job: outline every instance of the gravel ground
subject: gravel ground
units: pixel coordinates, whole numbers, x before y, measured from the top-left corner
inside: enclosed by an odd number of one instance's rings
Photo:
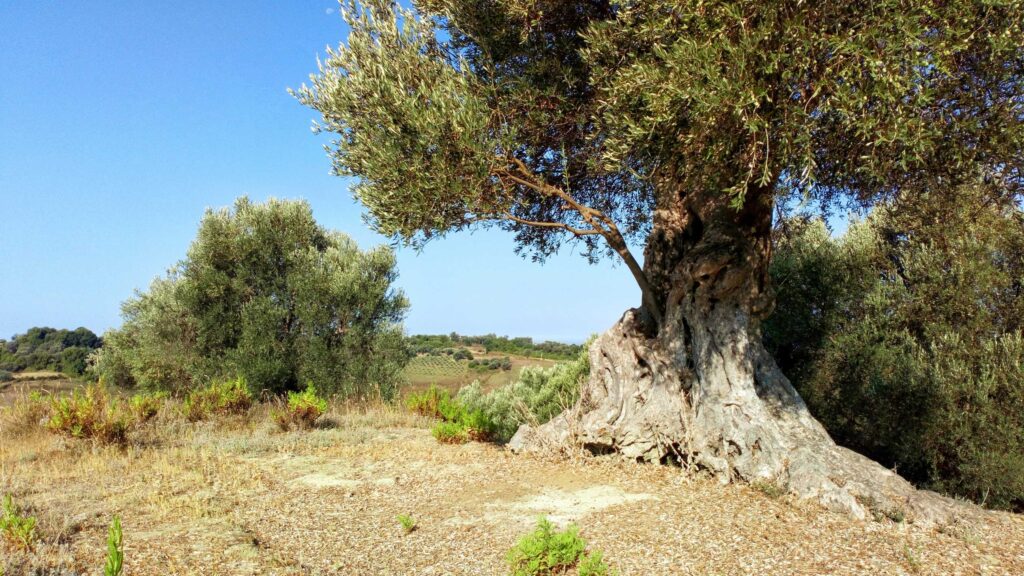
[[[575,521],[592,549],[604,550],[605,559],[624,575],[797,574],[1024,574],[1024,517],[991,512],[969,522],[936,530],[888,521],[862,522],[743,486],[721,486],[709,480],[689,477],[677,468],[626,463],[610,458],[549,459],[512,455],[499,447],[484,444],[440,445],[431,438],[425,421],[386,408],[332,414],[333,427],[305,432],[280,433],[270,425],[264,409],[244,419],[192,425],[172,417],[157,418],[126,450],[66,442],[39,431],[0,439],[0,490],[39,518],[42,541],[31,554],[0,542],[0,566],[11,576],[50,566],[44,574],[102,574],[106,529],[114,513],[123,517],[127,575],[448,575],[506,574],[505,553],[543,515],[562,525]],[[395,516],[408,513],[418,522],[417,530],[405,535]]]

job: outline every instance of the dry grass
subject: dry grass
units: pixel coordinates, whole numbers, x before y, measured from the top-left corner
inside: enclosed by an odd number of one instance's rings
[[[33,555],[0,547],[0,565],[7,575],[27,573],[28,567],[59,566],[94,575],[102,566],[107,526],[115,513],[123,517],[127,575],[504,574],[504,554],[542,513],[561,523],[577,521],[583,537],[625,575],[694,574],[1024,574],[1024,518],[992,513],[977,523],[930,530],[888,522],[860,522],[748,487],[729,487],[685,476],[676,468],[628,464],[604,457],[567,461],[515,456],[496,446],[474,443],[460,446],[440,445],[429,436],[429,421],[388,405],[336,405],[313,431],[281,433],[274,425],[264,404],[244,415],[191,424],[175,412],[173,404],[141,428],[123,449],[62,440],[37,428],[19,436],[0,438],[0,493],[11,493],[28,512],[38,516],[42,542]],[[404,513],[416,519],[418,529],[406,535],[395,518]]]

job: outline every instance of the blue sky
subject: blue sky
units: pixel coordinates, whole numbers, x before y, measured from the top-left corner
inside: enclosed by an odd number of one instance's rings
[[[339,44],[346,33],[335,3],[329,0],[152,2],[5,0],[0,6],[0,335],[6,338],[35,325],[102,330],[119,325],[119,303],[183,257],[205,208],[227,206],[238,196],[307,199],[321,224],[351,234],[363,247],[386,241],[366,228],[344,180],[329,175],[329,162],[322,148],[329,139],[310,134],[313,111],[303,108],[285,92],[306,80],[326,46]],[[626,268],[605,262],[593,267],[568,250],[541,266],[515,256],[511,236],[498,232],[453,235],[430,245],[421,253],[399,250],[399,284],[413,303],[405,327],[409,333],[495,333],[574,341],[605,329],[640,298]]]

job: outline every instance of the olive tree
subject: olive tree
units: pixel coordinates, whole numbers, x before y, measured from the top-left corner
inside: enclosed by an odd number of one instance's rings
[[[348,236],[318,226],[307,202],[273,200],[257,205],[242,197],[229,209],[206,212],[187,257],[150,288],[123,304],[124,326],[106,336],[107,347],[96,361],[97,371],[118,383],[134,383],[151,389],[182,390],[216,377],[240,374],[254,391],[278,392],[301,389],[311,382],[318,390],[347,396],[372,395],[392,396],[407,358],[400,322],[408,305],[404,296],[392,286],[397,276],[393,251],[384,246],[362,252]]]
[[[457,230],[490,225],[513,232],[522,252],[541,260],[571,242],[592,260],[607,255],[622,261],[641,289],[642,302],[592,345],[592,374],[576,410],[536,431],[523,430],[512,443],[523,448],[565,440],[643,460],[681,458],[726,480],[773,481],[793,493],[863,516],[869,507],[900,507],[926,521],[937,509],[899,477],[864,458],[835,446],[761,344],[760,322],[773,309],[768,267],[773,214],[779,198],[798,197],[825,210],[979,178],[1016,191],[1021,175],[1024,52],[1020,2],[995,0],[831,2],[748,0],[695,1],[421,0],[408,10],[385,0],[345,4],[348,40],[329,53],[296,97],[321,115],[315,129],[338,135],[329,148],[336,174],[356,177],[353,194],[366,205],[376,229],[415,246]],[[642,259],[631,252],[634,245],[643,245]]]

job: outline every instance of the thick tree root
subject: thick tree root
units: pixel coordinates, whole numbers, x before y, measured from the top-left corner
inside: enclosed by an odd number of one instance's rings
[[[538,428],[522,427],[509,444],[513,451],[548,451],[579,447],[595,453],[615,453],[638,461],[673,462],[715,475],[722,481],[769,482],[800,498],[816,500],[829,509],[848,513],[858,518],[885,517],[928,525],[945,525],[975,514],[978,508],[917,489],[894,472],[854,452],[836,445],[817,421],[808,412],[804,403],[759,342],[743,342],[725,353],[700,354],[700,328],[689,327],[680,339],[649,338],[641,329],[637,311],[630,311],[610,330],[598,338],[590,349],[591,372],[578,405]]]

